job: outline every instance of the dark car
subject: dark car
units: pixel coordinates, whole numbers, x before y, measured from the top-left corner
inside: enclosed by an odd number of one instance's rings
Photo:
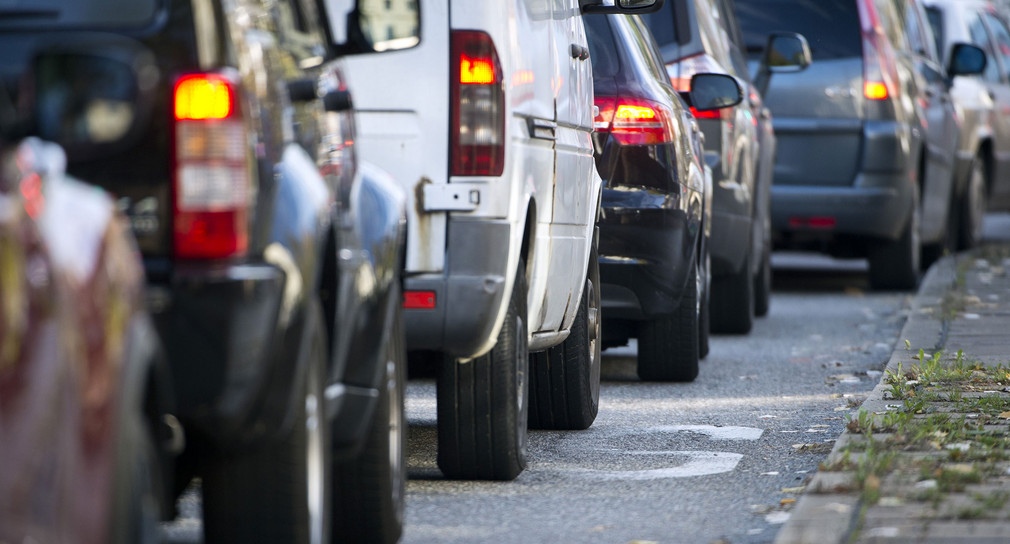
[[[761,92],[751,80],[747,67],[744,45],[731,3],[727,0],[670,0],[661,11],[644,17],[657,41],[674,88],[685,93],[691,90],[692,76],[697,73],[718,73],[732,75],[744,90],[744,100],[732,108],[695,113],[706,138],[705,143],[713,170],[712,259],[712,329],[717,332],[746,333],[750,331],[755,315],[765,315],[769,309],[771,282],[771,237],[769,209],[772,163],[775,155],[776,141],[769,124],[769,112],[763,105]],[[805,59],[787,59],[801,68]]]
[[[336,47],[320,23],[328,17],[314,0],[163,0],[77,0],[34,6],[7,3],[0,7],[0,85],[22,112],[33,112],[24,130],[60,143],[67,150],[68,172],[111,191],[129,218],[143,258],[152,315],[167,356],[187,445],[177,464],[173,491],[181,492],[193,476],[201,476],[206,541],[317,542],[331,516],[334,538],[392,541],[399,535],[403,509],[402,330],[400,326],[400,285],[404,220],[403,195],[389,183],[354,167],[351,101],[334,58]]]
[[[803,72],[778,74],[769,82],[766,102],[773,112],[775,132],[779,143],[772,194],[772,217],[777,246],[822,250],[840,257],[868,257],[870,284],[877,288],[913,288],[917,282],[925,245],[927,261],[940,255],[949,246],[957,222],[951,216],[961,195],[954,184],[954,156],[961,128],[949,95],[950,78],[965,66],[953,66],[950,73],[940,64],[927,19],[919,3],[909,0],[734,0],[752,62],[766,58],[764,44],[774,32],[798,32],[809,37],[813,64]]]
[[[625,344],[631,336],[638,339],[638,375],[644,380],[693,381],[698,374],[698,360],[708,352],[709,257],[706,214],[712,176],[703,160],[702,135],[689,109],[672,86],[652,34],[639,16],[613,15],[585,15],[584,19],[593,67],[595,105],[600,109],[595,121],[594,147],[597,169],[604,181],[598,235],[604,347]],[[700,112],[731,106],[742,100],[740,89],[730,76],[698,73],[694,78],[691,96]]]
[[[63,152],[55,145],[30,138],[16,147],[0,148],[0,467],[0,542],[154,543],[164,503],[160,458],[167,457],[164,421],[171,421],[167,402],[170,391],[157,337],[143,303],[143,271],[129,227],[108,194],[63,175]]]

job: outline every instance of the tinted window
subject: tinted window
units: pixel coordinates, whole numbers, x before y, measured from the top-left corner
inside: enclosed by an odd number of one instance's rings
[[[636,16],[628,16],[630,24],[629,26],[634,38],[635,46],[639,49],[641,58],[643,59],[652,76],[659,82],[669,82],[669,78],[664,65],[658,52],[658,46],[654,40],[648,29],[640,19]]]
[[[161,0],[72,0],[0,0],[0,28],[7,29],[98,28],[138,28],[145,27],[152,23],[158,10],[164,6]]]
[[[941,60],[942,61],[946,59],[946,52],[943,48],[944,34],[944,30],[942,14],[936,7],[927,7],[926,12],[930,26],[931,26],[937,52]]]
[[[605,15],[588,15],[583,17],[594,77],[613,77],[618,73],[620,65],[610,23]]]
[[[1005,73],[1010,69],[1010,31],[1002,21],[990,13],[986,13],[985,17],[993,36],[1002,66]]]
[[[683,43],[686,41],[684,36],[679,36],[679,34],[684,33],[682,28],[678,33],[678,27],[676,18],[674,14],[674,6],[675,0],[670,0],[665,2],[661,9],[654,13],[642,15],[642,17],[651,31],[657,43],[663,45],[674,43]]]
[[[749,56],[756,59],[763,51],[769,34],[773,32],[796,32],[804,35],[810,46],[813,60],[822,60],[853,57],[861,57],[862,53],[859,15],[854,0],[735,0],[737,14]]]
[[[982,47],[986,54],[988,59],[983,76],[984,79],[991,82],[1000,82],[999,65],[995,60],[993,47],[988,34],[978,14],[974,13],[969,16],[969,30],[972,42],[976,45]]]

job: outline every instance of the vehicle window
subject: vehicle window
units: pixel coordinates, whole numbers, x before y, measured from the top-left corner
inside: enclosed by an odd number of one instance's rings
[[[275,5],[278,12],[278,26],[282,34],[282,42],[285,49],[294,56],[304,68],[323,63],[325,55],[323,36],[318,24],[319,19],[315,6],[311,1],[299,0],[281,0]]]
[[[675,15],[674,6],[675,1],[666,1],[659,11],[641,16],[650,29],[657,43],[664,45],[675,43],[685,43],[690,40],[685,34],[689,34],[678,21]]]
[[[926,41],[912,5],[906,0],[898,0],[895,4],[895,11],[902,25],[910,47],[913,52],[923,55],[927,54],[927,48]]]
[[[629,16],[630,26],[635,44],[641,52],[641,56],[645,61],[645,63],[651,74],[657,81],[669,83],[669,78],[664,65],[658,52],[658,46],[648,29],[638,16]]]
[[[736,12],[749,58],[756,60],[760,58],[766,45],[768,35],[774,32],[794,32],[802,34],[807,40],[814,60],[827,60],[862,56],[862,47],[858,9],[854,0],[735,0]]]
[[[983,79],[990,82],[1000,82],[1000,75],[998,63],[994,62],[995,56],[992,44],[987,31],[978,13],[975,13],[969,16],[969,31],[973,42],[985,51],[989,61],[986,65],[983,75]]]
[[[878,17],[885,34],[894,48],[899,51],[908,51],[912,50],[903,29],[903,21],[899,14],[895,0],[877,0],[876,4]]]
[[[737,77],[747,77],[749,73],[743,50],[745,47],[736,17],[731,4],[727,4],[726,0],[718,0],[718,6],[720,17],[720,23],[727,37],[728,43],[728,50],[734,73]]]
[[[63,0],[33,0],[29,2],[18,2],[0,1],[0,30],[22,29],[107,28],[121,29],[144,28],[155,22],[157,14],[165,8],[165,2],[158,0],[133,0],[126,2],[119,0],[78,0],[71,2]]]
[[[985,13],[984,16],[991,31],[996,51],[1003,70],[1005,80],[1007,70],[1010,70],[1010,32],[1002,20],[990,13]]]
[[[944,29],[942,13],[938,8],[932,7],[926,7],[926,13],[930,27],[931,27],[937,53],[942,62],[945,62],[947,52],[943,49],[945,27]]]
[[[585,15],[583,19],[586,33],[594,77],[613,77],[619,72],[620,64],[612,29],[607,16],[603,15]]]
[[[933,35],[934,34],[922,4],[917,0],[910,0],[908,13],[910,18],[915,20],[914,26],[918,29],[917,33],[921,38],[924,56],[938,64],[941,63],[938,46]]]

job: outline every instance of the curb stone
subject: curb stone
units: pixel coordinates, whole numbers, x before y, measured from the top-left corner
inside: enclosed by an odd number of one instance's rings
[[[787,522],[778,533],[774,544],[847,544],[858,525],[862,506],[859,492],[854,490],[852,473],[818,471],[809,484],[806,493],[800,497]],[[900,334],[880,380],[859,408],[853,411],[884,412],[889,403],[884,396],[887,371],[896,372],[899,364],[907,367],[915,363],[912,351],[906,349],[905,341],[918,350],[934,351],[943,347],[949,322],[944,318],[943,305],[944,297],[956,287],[958,261],[956,256],[947,256],[935,263],[926,274],[910,306],[909,316]],[[846,429],[836,442],[824,463],[829,463],[840,458],[845,444],[856,438]],[[877,535],[886,540],[886,535]]]

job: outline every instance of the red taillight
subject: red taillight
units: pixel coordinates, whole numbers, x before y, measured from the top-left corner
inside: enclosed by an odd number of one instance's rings
[[[174,126],[174,194],[174,255],[182,259],[216,259],[243,256],[248,248],[248,207],[251,194],[247,143],[241,113],[237,106],[237,83],[229,76],[214,73],[182,76],[176,83],[173,96]]]
[[[505,127],[504,115],[505,103],[502,71],[494,43],[488,34],[478,31],[453,31],[451,39],[453,70],[451,94],[451,149],[450,163],[451,176],[497,176],[502,174],[504,167],[504,155]]]
[[[733,119],[733,108],[731,107],[723,108],[715,110],[698,111],[694,107],[690,107],[690,110],[696,119]]]
[[[405,291],[403,295],[403,309],[434,309],[436,306],[436,295],[434,291]]]
[[[859,2],[863,54],[864,98],[873,101],[882,101],[895,96],[896,86],[898,82],[895,53],[882,27],[875,5],[871,2]],[[869,118],[887,117],[891,115],[889,104],[883,103],[885,110],[871,109],[866,112]]]
[[[791,217],[789,220],[789,227],[796,229],[801,229],[828,230],[833,229],[837,226],[837,221],[835,217],[827,216],[816,216],[812,217]]]
[[[648,100],[627,98],[597,97],[595,103],[600,112],[594,120],[594,127],[597,132],[610,132],[618,143],[625,145],[649,145],[673,141],[675,137],[671,113],[662,105]]]

